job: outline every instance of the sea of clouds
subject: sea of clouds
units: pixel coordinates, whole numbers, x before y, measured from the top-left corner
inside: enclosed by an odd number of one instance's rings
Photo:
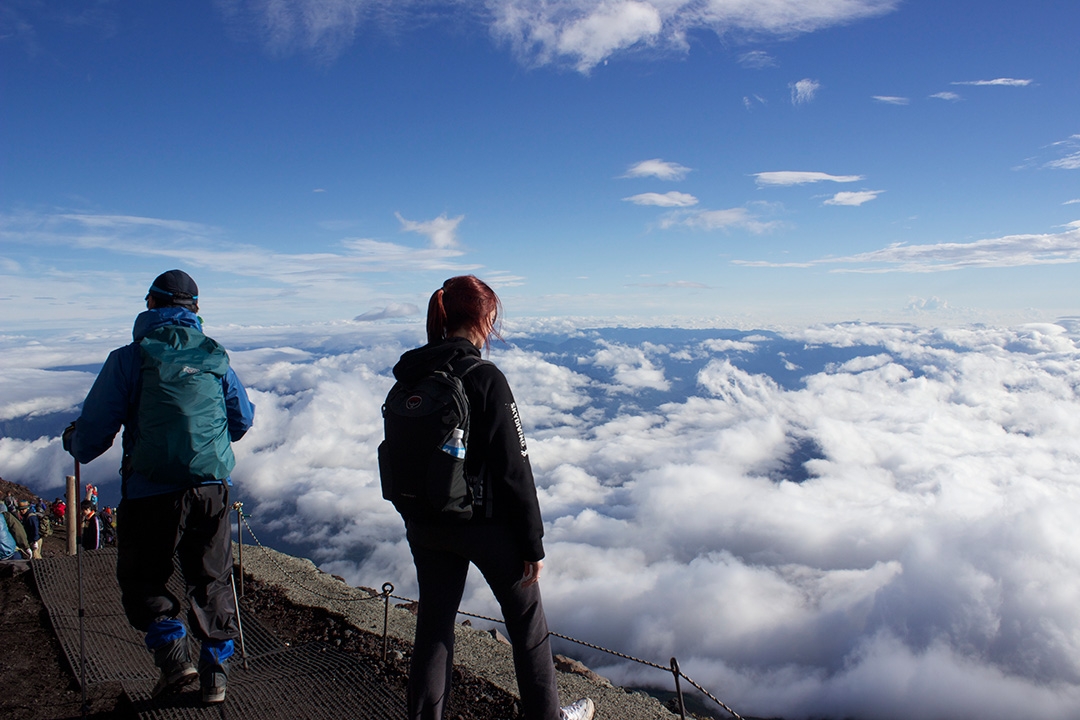
[[[1080,318],[1051,324],[931,329],[859,323],[781,332],[690,329],[518,327],[490,355],[508,377],[521,409],[546,526],[543,592],[550,625],[556,631],[664,665],[675,655],[684,671],[743,715],[856,718],[1080,718]],[[380,495],[375,452],[382,435],[380,408],[398,355],[421,340],[415,326],[346,323],[292,328],[215,328],[257,406],[256,427],[237,446],[236,491],[259,538],[310,557],[324,569],[371,588],[390,580],[399,594],[415,597],[416,587],[401,520]],[[126,340],[116,334],[0,337],[0,476],[56,495],[72,464],[54,436],[76,411],[108,350]],[[618,683],[665,687],[671,676],[577,646],[560,645]],[[484,615],[499,611],[479,576],[471,578],[462,607]],[[83,477],[115,489],[116,449],[83,469]]]

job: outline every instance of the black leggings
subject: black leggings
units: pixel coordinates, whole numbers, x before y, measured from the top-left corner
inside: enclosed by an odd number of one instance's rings
[[[520,587],[525,564],[509,529],[499,525],[432,525],[408,523],[407,536],[416,566],[420,597],[415,640],[408,686],[408,719],[413,720],[442,720],[450,690],[456,613],[463,593],[470,561],[481,571],[501,607],[513,653],[514,664],[525,717],[529,720],[559,720],[559,703],[551,649],[538,583],[526,588]]]

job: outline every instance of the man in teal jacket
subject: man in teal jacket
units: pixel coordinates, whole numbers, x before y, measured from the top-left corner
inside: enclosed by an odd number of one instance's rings
[[[132,343],[111,352],[85,400],[80,417],[64,433],[64,447],[82,464],[106,452],[123,426],[122,498],[117,511],[117,575],[126,616],[134,627],[145,633],[145,641],[162,673],[152,695],[176,691],[200,678],[204,703],[224,702],[228,663],[239,632],[231,581],[232,559],[228,493],[234,460],[230,444],[240,439],[252,425],[254,410],[222,347],[204,335],[198,313],[198,289],[193,279],[180,269],[159,274],[146,295],[147,310],[135,319]],[[180,601],[165,587],[173,572],[173,557],[178,556],[189,593],[189,629],[202,643],[197,671],[190,660],[185,624],[179,619]]]

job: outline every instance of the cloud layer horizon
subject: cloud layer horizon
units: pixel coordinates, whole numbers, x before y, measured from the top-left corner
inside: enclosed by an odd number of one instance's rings
[[[543,594],[552,629],[665,665],[668,658],[742,714],[785,717],[1076,718],[1080,700],[1080,392],[1080,320],[1015,327],[924,328],[860,324],[821,326],[779,333],[712,330],[616,328],[554,332],[522,327],[490,357],[506,372],[521,408],[547,529]],[[234,482],[256,531],[305,549],[321,568],[368,587],[392,581],[401,594],[415,596],[415,581],[401,520],[380,495],[374,452],[382,433],[379,407],[391,383],[389,368],[420,336],[412,326],[361,323],[279,330],[228,328],[218,333],[258,407],[256,428],[238,445]],[[2,422],[29,429],[36,418],[75,414],[102,358],[124,339],[117,337],[3,338]],[[55,439],[28,431],[0,439],[0,471],[7,480],[57,487],[69,462]],[[584,656],[588,664],[622,684],[664,685],[670,678],[596,654]],[[472,577],[462,608],[497,615],[497,606],[481,580]],[[118,464],[115,449],[83,470],[87,478],[110,483]],[[66,354],[90,345],[85,366],[72,364]]]

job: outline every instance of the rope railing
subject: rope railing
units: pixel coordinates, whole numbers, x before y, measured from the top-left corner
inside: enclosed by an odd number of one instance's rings
[[[241,510],[237,508],[238,516],[257,546],[263,550],[268,560],[284,575],[297,586],[311,594],[326,600],[338,602],[358,602],[383,599],[383,595],[378,594],[365,597],[358,597],[350,595],[329,596],[309,587],[299,580],[296,575],[285,568],[276,560],[268,547],[261,543],[253,531],[247,520],[248,516],[242,514]],[[235,502],[234,507],[241,504]],[[241,564],[240,568],[242,573],[243,565]]]
[[[242,513],[242,503],[236,502],[233,506],[238,515],[238,531],[241,523],[246,527],[254,543],[260,547],[271,562],[284,576],[300,588],[319,598],[339,602],[360,602],[380,599],[384,601],[383,662],[387,660],[389,637],[389,616],[390,600],[394,599],[409,603],[417,603],[416,599],[393,594],[394,587],[392,583],[387,582],[382,585],[382,593],[363,597],[348,595],[329,596],[313,589],[297,579],[296,575],[283,567],[274,557],[270,549],[259,541],[247,520],[248,516]],[[629,661],[671,673],[674,679],[680,717],[685,720],[686,716],[684,700],[679,679],[684,679],[703,695],[711,700],[737,720],[743,720],[742,716],[682,671],[676,658],[672,656],[669,667],[566,635],[549,630],[549,636],[555,637]],[[457,614],[505,625],[504,620],[458,609]],[[243,575],[242,548],[240,552],[241,563],[240,570]]]

